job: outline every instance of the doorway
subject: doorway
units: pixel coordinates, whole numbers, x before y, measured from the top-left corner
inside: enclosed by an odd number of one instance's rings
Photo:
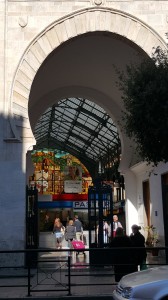
[[[148,226],[152,225],[149,223],[151,223],[150,214],[150,193],[149,180],[145,181],[143,183],[143,194],[144,206],[147,222],[147,226]]]
[[[163,174],[161,178],[162,182],[162,193],[163,209],[163,219],[165,235],[164,234],[165,238],[165,247],[168,247],[168,173],[164,174]],[[166,252],[166,264],[168,261],[168,249]]]

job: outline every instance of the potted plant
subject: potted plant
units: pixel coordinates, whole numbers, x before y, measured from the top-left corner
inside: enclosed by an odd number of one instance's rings
[[[146,244],[148,247],[152,247],[156,249],[154,249],[151,250],[153,256],[157,256],[158,255],[158,251],[160,251],[154,247],[156,247],[156,246],[159,241],[158,236],[159,238],[158,232],[156,227],[153,226],[155,225],[150,225],[145,227],[144,226],[144,231],[148,232],[147,233]]]

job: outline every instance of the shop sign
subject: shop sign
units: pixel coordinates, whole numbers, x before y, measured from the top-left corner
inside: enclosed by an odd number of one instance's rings
[[[80,209],[85,208],[87,209],[88,207],[88,201],[74,201],[73,204],[73,208],[82,208]]]
[[[82,194],[74,193],[76,194],[72,193],[72,194],[67,193],[65,194],[56,194],[52,195],[52,200],[54,201],[58,201],[56,200],[61,201],[59,200],[68,201],[87,201],[88,199],[88,195],[86,194]]]

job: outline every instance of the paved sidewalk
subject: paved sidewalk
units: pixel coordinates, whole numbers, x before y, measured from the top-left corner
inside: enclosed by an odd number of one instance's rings
[[[90,269],[88,253],[86,250],[86,255],[73,253],[71,257],[71,295],[68,295],[67,285],[68,287],[68,275],[67,260],[68,250],[61,254],[61,252],[54,252],[51,248],[51,251],[40,253],[40,261],[37,269],[31,269],[31,275],[30,279],[31,289],[30,294],[32,299],[59,299],[63,300],[68,299],[76,299],[80,298],[81,300],[98,298],[99,299],[112,299],[112,292],[117,284],[114,282],[113,267],[91,268]],[[9,269],[5,268],[0,270],[0,299],[27,299],[29,294],[28,287],[28,269],[19,268]],[[147,267],[153,267],[159,264],[166,263],[161,251],[159,257],[154,257],[148,252],[147,262],[151,265]]]
[[[51,250],[47,253],[40,253],[40,261],[37,269],[31,269],[31,276],[30,281],[31,287],[31,291],[28,290],[28,270],[15,268],[13,269],[0,269],[0,299],[27,299],[30,291],[31,299],[45,299],[43,298],[52,299],[79,299],[92,299],[95,297],[101,299],[112,299],[112,292],[114,288],[114,279],[112,267],[96,269],[90,268],[88,261],[88,252],[84,256],[83,253],[77,255],[74,252],[71,256],[71,295],[69,295],[68,286],[67,250],[63,253],[59,252],[55,252]]]

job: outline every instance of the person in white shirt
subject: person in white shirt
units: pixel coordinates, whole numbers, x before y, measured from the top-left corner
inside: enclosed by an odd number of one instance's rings
[[[111,236],[111,226],[107,223],[109,222],[105,221],[103,223],[103,227],[104,239],[104,243],[108,243]]]
[[[116,231],[116,230],[118,227],[123,228],[122,224],[120,224],[122,223],[118,221],[118,216],[117,215],[113,215],[113,237],[115,237]]]

